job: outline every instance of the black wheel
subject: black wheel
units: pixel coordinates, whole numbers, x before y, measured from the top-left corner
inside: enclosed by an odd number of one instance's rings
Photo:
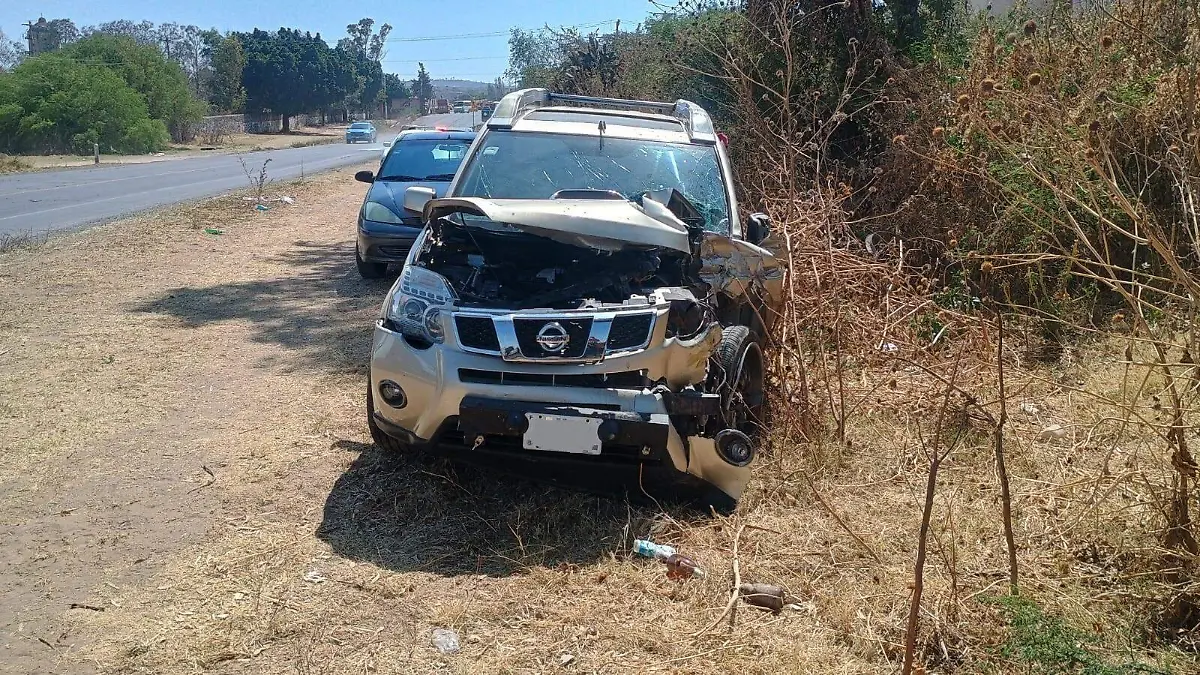
[[[401,453],[407,450],[407,446],[400,441],[388,435],[381,430],[375,422],[374,417],[373,394],[370,382],[368,382],[368,386],[366,400],[366,409],[368,425],[371,437],[377,447],[381,450],[387,453]]]
[[[740,430],[753,438],[762,430],[765,410],[764,365],[761,346],[757,335],[747,327],[739,325],[727,327],[723,330],[722,339],[712,356],[709,383],[710,390],[722,396],[722,427]]]
[[[356,246],[355,256],[357,268],[361,276],[365,279],[379,279],[385,277],[387,270],[387,263],[380,263],[370,262],[363,260]]]

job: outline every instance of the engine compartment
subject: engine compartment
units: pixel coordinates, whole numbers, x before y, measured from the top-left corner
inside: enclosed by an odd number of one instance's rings
[[[662,287],[694,287],[699,291],[704,285],[698,278],[699,265],[692,256],[670,249],[633,247],[616,251],[606,251],[567,244],[529,233],[472,226],[443,217],[435,223],[417,259],[418,263],[447,279],[459,297],[459,305],[465,307],[520,309],[542,308],[559,309],[579,309],[592,303],[621,304],[638,295],[645,296]]]

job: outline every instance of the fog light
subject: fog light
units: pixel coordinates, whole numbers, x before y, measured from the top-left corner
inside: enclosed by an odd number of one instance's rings
[[[714,439],[717,452],[722,459],[733,466],[742,467],[746,466],[752,462],[754,455],[753,445],[749,437],[742,432],[734,429],[726,429],[719,432]]]
[[[402,388],[396,383],[390,380],[382,380],[379,385],[379,392],[382,399],[390,406],[396,408],[403,408],[407,403],[406,395]]]

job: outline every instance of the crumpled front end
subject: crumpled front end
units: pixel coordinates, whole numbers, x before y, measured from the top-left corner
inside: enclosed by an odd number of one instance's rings
[[[727,427],[723,397],[714,386],[711,363],[724,332],[714,294],[757,292],[778,284],[777,268],[752,262],[755,253],[733,244],[714,242],[656,213],[660,226],[626,246],[610,231],[595,235],[605,247],[584,245],[594,239],[581,219],[553,234],[557,222],[542,204],[531,214],[533,235],[516,223],[496,223],[489,217],[501,212],[485,202],[459,200],[421,236],[398,283],[389,295],[374,335],[371,371],[375,423],[380,429],[411,445],[450,447],[462,459],[488,458],[513,465],[552,464],[579,478],[608,473],[645,487],[647,472],[674,476],[719,490],[728,506],[736,502],[749,480],[754,454],[748,436]],[[626,229],[640,227],[639,213],[622,213]],[[520,220],[524,209],[503,210],[507,220]],[[697,255],[703,250],[718,253],[706,262]],[[678,246],[680,232],[690,246]]]
[[[718,457],[712,440],[700,436],[701,420],[718,413],[719,397],[702,393],[709,356],[721,339],[721,327],[714,322],[694,336],[667,336],[672,301],[659,298],[660,302],[588,317],[578,313],[508,313],[459,310],[444,317],[448,325],[444,343],[427,345],[410,339],[380,321],[375,330],[372,352],[371,385],[375,393],[385,381],[397,384],[405,392],[405,405],[396,408],[376,393],[374,415],[382,427],[410,444],[443,444],[467,452],[520,454],[553,452],[556,460],[575,459],[585,473],[605,463],[635,469],[641,464],[670,468],[708,482],[736,501],[750,478],[750,466],[732,466]],[[542,361],[542,352],[528,355],[521,351],[522,336],[534,331],[521,325],[574,324],[608,320],[609,340],[589,343],[601,351],[597,358]],[[511,349],[505,358],[498,334],[512,329]]]

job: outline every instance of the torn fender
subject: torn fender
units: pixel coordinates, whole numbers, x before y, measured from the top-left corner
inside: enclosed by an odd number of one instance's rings
[[[702,280],[713,288],[733,297],[750,297],[756,291],[769,308],[777,309],[782,302],[784,271],[782,262],[766,249],[742,240],[738,240],[712,233],[705,233],[701,242],[702,265],[699,273]]]

